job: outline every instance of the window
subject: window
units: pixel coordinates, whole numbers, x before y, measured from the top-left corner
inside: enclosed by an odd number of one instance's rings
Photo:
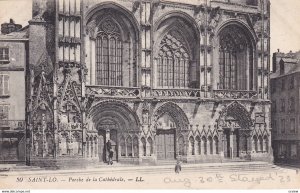
[[[157,68],[158,81],[157,83],[158,87],[167,88],[184,88],[188,87],[189,83],[189,69],[190,57],[186,47],[185,42],[182,36],[179,32],[175,30],[171,30],[163,39],[160,44],[160,49],[158,57],[156,60]]]
[[[9,48],[0,48],[0,62],[2,62],[9,61]]]
[[[294,97],[291,97],[289,100],[289,112],[294,112],[295,110],[295,101]]]
[[[279,100],[281,101],[281,112],[285,112],[285,100],[283,99]]]
[[[121,37],[120,30],[117,25],[114,21],[110,19],[105,19],[99,26],[100,28],[96,40],[96,84],[101,85],[119,86],[123,86],[123,80],[122,82],[123,77],[122,62],[122,57],[123,43]]]
[[[252,148],[254,148],[255,152],[258,152],[258,140],[256,135],[253,136],[253,142],[252,140],[253,145],[252,143]]]
[[[0,96],[5,96],[9,95],[9,75],[4,74],[0,74]]]
[[[293,117],[291,120],[290,118],[290,133],[296,133],[295,120]]]
[[[285,133],[285,119],[281,119],[281,133]]]
[[[0,125],[4,126],[8,126],[9,122],[8,124],[9,112],[9,105],[0,105]]]
[[[253,90],[253,50],[244,32],[240,27],[234,26],[228,26],[221,31],[219,39],[219,74],[220,78],[219,83],[219,89],[234,90]],[[247,86],[249,82],[249,87]],[[249,80],[246,78],[249,77]]]

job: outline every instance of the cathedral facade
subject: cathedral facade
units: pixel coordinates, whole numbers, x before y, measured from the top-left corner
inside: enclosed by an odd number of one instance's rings
[[[26,119],[27,133],[27,163],[34,165],[65,164],[105,163],[108,159],[108,149],[106,144],[110,139],[114,162],[137,164],[156,164],[177,159],[189,163],[246,160],[272,161],[269,90],[270,46],[270,4],[268,0],[239,0],[225,1],[195,0],[183,4],[175,1],[121,0],[106,1],[102,0],[49,0],[45,1],[33,0],[33,18],[29,23],[29,64],[27,68],[27,115]]]

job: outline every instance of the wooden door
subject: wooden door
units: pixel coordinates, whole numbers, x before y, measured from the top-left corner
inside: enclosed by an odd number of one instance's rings
[[[159,131],[157,136],[156,136],[157,154],[157,159],[164,160],[176,159],[175,158],[175,134],[174,130],[168,131],[163,130]]]

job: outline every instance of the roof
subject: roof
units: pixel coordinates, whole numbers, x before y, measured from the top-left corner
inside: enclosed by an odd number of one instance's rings
[[[24,39],[28,39],[29,35],[29,25],[26,26],[15,32],[14,32],[7,34],[3,35],[5,34],[0,34],[0,41],[3,40],[15,40]]]
[[[298,63],[293,66],[289,71],[283,74],[280,74],[280,70],[277,70],[277,72],[271,74],[270,77],[271,79],[275,78],[282,77],[292,74],[299,72],[300,72],[300,61],[298,61]]]

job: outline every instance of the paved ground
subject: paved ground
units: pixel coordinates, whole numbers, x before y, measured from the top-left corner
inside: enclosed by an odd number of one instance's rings
[[[179,188],[263,188],[297,188],[300,184],[300,176],[297,168],[289,167],[282,167],[264,162],[238,162],[236,163],[182,164],[182,170],[179,174],[175,174],[174,169],[174,165],[150,166],[114,165],[102,165],[81,169],[47,170],[35,167],[10,165],[0,165],[0,189],[2,184],[13,187],[15,186],[27,188],[66,188],[102,188]]]

